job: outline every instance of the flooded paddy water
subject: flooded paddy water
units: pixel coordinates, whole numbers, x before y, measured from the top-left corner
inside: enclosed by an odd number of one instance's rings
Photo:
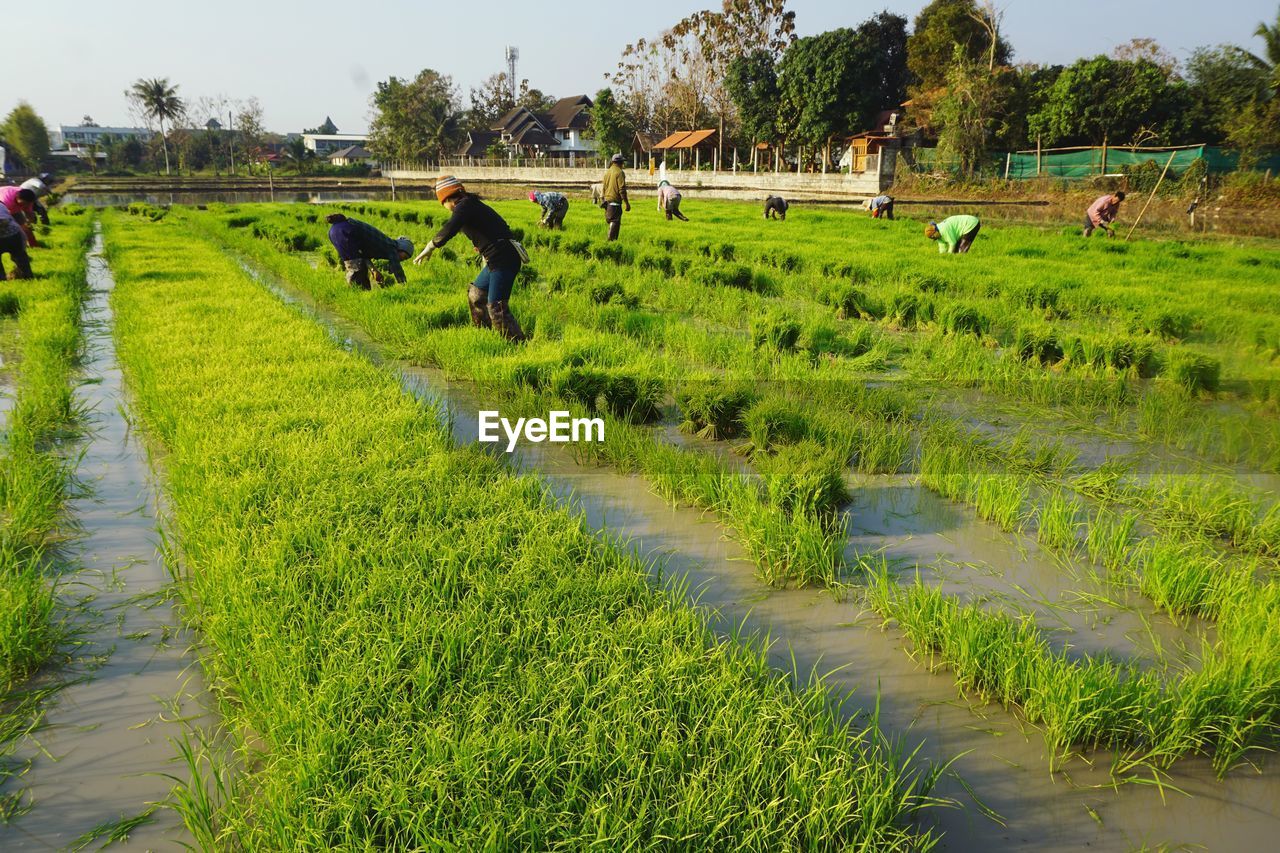
[[[643,479],[575,461],[570,451],[526,444],[508,458],[513,468],[539,475],[557,501],[579,513],[589,527],[614,538],[646,560],[655,578],[701,608],[716,629],[727,635],[742,633],[769,644],[770,662],[802,680],[821,673],[845,715],[877,713],[880,727],[922,762],[953,763],[935,792],[954,804],[925,811],[923,821],[942,835],[942,850],[1129,850],[1149,846],[1219,850],[1268,849],[1280,832],[1280,767],[1272,761],[1261,769],[1240,768],[1219,781],[1206,760],[1182,760],[1154,784],[1117,784],[1108,770],[1110,756],[1097,752],[1070,760],[1054,774],[1043,737],[1014,711],[958,694],[953,677],[915,660],[902,634],[862,606],[855,584],[847,596],[812,588],[776,590],[759,582],[744,552],[706,512],[673,506],[651,493]],[[1128,604],[1098,617],[1111,604],[1074,605],[1065,595],[1082,584],[1062,576],[1064,568],[1026,543],[1003,535],[903,478],[874,478],[858,482],[850,517],[850,551],[882,551],[906,564],[939,565],[939,553],[952,559],[937,577],[954,593],[973,596],[1011,590],[1045,608],[1035,615],[1058,632],[1062,642],[1093,653],[1117,648],[1142,657],[1145,641],[1162,644],[1166,655],[1180,644],[1192,649],[1201,626],[1180,626]],[[356,326],[282,283],[265,278],[246,263],[246,269],[287,302],[322,324],[337,343],[397,371],[405,389],[446,416],[458,443],[477,440],[477,412],[486,405],[481,392],[436,370],[388,359]]]
[[[165,593],[171,578],[157,550],[161,503],[145,450],[126,416],[127,397],[115,355],[109,297],[113,284],[98,235],[88,260],[89,298],[83,314],[87,343],[85,375],[76,397],[89,411],[88,433],[77,473],[85,493],[69,503],[68,515],[80,532],[66,549],[65,562],[75,570],[57,579],[60,598],[69,609],[74,637],[73,661],[66,670],[38,675],[38,682],[70,681],[49,703],[43,726],[19,748],[17,759],[28,763],[26,772],[11,785],[21,786],[32,810],[0,828],[0,851],[97,848],[115,834],[127,833],[129,849],[173,850],[189,839],[175,811],[155,806],[167,799],[174,782],[166,773],[186,780],[188,769],[175,763],[176,743],[204,711],[200,673],[188,648],[193,638],[182,629]]]

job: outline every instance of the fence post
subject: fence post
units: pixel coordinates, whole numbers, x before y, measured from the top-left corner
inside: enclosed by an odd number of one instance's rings
[[[1101,152],[1101,175],[1104,176],[1107,174],[1108,148],[1108,138],[1105,134]]]
[[[1011,164],[1012,152],[1008,152],[1006,156],[1006,166],[1004,174],[1004,180],[1007,182],[1009,179]]]
[[[1042,155],[1041,138],[1038,134],[1037,138],[1036,159],[1036,174],[1037,178],[1041,176],[1042,164]]]

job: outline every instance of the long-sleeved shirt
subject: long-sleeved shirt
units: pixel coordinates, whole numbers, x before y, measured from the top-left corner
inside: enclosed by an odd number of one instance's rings
[[[1112,223],[1119,212],[1119,202],[1113,200],[1114,196],[1108,194],[1097,198],[1087,210],[1087,215],[1091,223],[1095,226]]]
[[[551,211],[568,202],[567,197],[562,193],[551,191],[553,192],[534,192],[534,200],[546,211]]]
[[[604,175],[602,199],[605,203],[611,203],[620,204],[625,203],[629,204],[627,193],[625,172],[617,163],[611,165]]]
[[[520,264],[520,259],[511,243],[513,236],[507,223],[497,212],[474,196],[467,194],[454,207],[450,217],[431,241],[437,247],[441,247],[460,232],[466,235],[491,268],[509,268]]]
[[[18,198],[18,194],[22,188],[17,186],[0,187],[0,206],[4,207],[13,219],[17,221],[25,235],[27,244],[33,247],[38,245],[33,228],[28,220],[28,214],[33,213],[33,204],[21,202]]]
[[[969,233],[979,226],[980,221],[977,217],[970,215],[956,215],[943,220],[937,223],[939,252],[944,253],[952,252],[962,237]]]
[[[682,197],[680,192],[668,183],[659,187],[658,192],[658,203],[659,209],[665,209],[668,204],[674,200],[678,200]]]
[[[345,261],[358,259],[375,260],[388,260],[391,274],[400,282],[405,282],[406,278],[399,257],[400,250],[396,242],[371,225],[355,219],[345,218],[332,224],[328,235],[340,258]]]
[[[886,195],[880,195],[870,200],[868,209],[873,212],[887,205],[892,203],[893,199]]]

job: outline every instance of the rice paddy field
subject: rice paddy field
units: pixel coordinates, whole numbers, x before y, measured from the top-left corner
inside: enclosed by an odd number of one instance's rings
[[[518,346],[471,325],[464,296],[479,261],[460,237],[400,284],[364,292],[347,288],[323,220],[334,209],[422,245],[444,221],[443,208],[425,202],[64,209],[36,263],[45,277],[0,288],[0,382],[15,402],[5,416],[0,672],[8,720],[31,720],[12,696],[59,649],[59,612],[42,555],[74,478],[70,435],[85,244],[97,227],[113,274],[114,337],[131,421],[143,435],[169,508],[159,537],[220,727],[175,741],[173,805],[196,849],[857,849],[862,850],[1233,849],[1270,844],[1280,826],[1280,471],[1280,258],[1271,241],[1081,240],[1077,227],[985,226],[970,255],[940,256],[915,220],[875,221],[856,211],[794,206],[786,222],[764,222],[757,205],[690,199],[673,223],[639,200],[610,244],[599,211],[575,200],[563,232],[537,229],[537,205],[494,201],[531,254],[510,302],[531,340]],[[605,421],[605,441],[560,448],[523,443],[516,453],[474,442],[480,408],[514,419],[561,410]]]

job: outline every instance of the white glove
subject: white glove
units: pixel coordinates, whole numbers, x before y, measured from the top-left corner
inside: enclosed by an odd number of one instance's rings
[[[421,252],[412,260],[413,264],[420,265],[429,258],[437,248],[432,241],[428,241],[428,242]]]

